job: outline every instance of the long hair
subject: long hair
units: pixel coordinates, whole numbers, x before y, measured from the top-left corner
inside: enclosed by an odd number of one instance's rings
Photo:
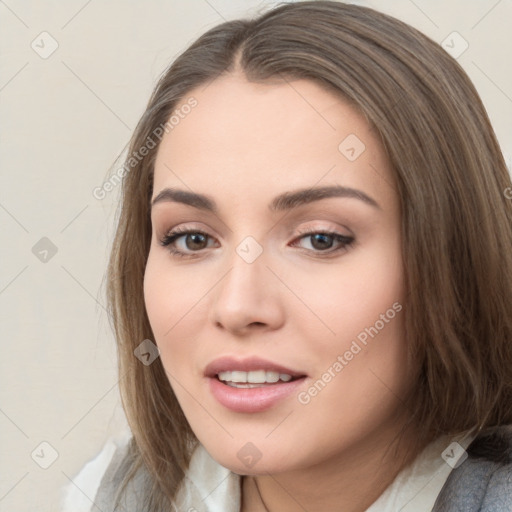
[[[121,398],[132,433],[133,471],[127,476],[125,484],[142,465],[152,477],[153,487],[149,493],[148,510],[158,510],[172,503],[190,461],[190,447],[197,441],[173,393],[159,357],[150,365],[143,365],[133,352],[144,339],[154,340],[143,299],[143,279],[151,238],[149,203],[152,192],[153,168],[159,140],[150,150],[148,142],[167,123],[176,107],[195,88],[235,69],[242,71],[249,81],[268,83],[273,79],[311,79],[350,103],[373,126],[391,162],[402,212],[401,224],[406,294],[404,309],[408,360],[420,369],[408,407],[421,440],[428,441],[442,435],[512,423],[512,201],[506,197],[512,183],[501,151],[480,97],[462,67],[434,41],[403,22],[367,7],[327,1],[306,1],[282,5],[253,19],[229,21],[210,29],[183,52],[161,76],[130,141],[127,160],[146,146],[145,156],[132,161],[123,182],[119,218],[108,269],[108,303],[118,347]]]

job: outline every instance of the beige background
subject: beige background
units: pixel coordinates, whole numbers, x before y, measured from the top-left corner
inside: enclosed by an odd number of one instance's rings
[[[254,14],[278,2],[214,0],[154,0],[143,2],[112,0],[32,1],[0,0],[0,37],[1,59],[0,94],[1,144],[0,218],[2,242],[0,280],[0,311],[3,353],[0,362],[0,511],[57,511],[61,489],[102,446],[106,439],[123,427],[123,415],[119,404],[114,344],[105,312],[103,280],[113,225],[118,189],[100,201],[92,195],[93,188],[101,186],[141,115],[155,81],[170,61],[199,35],[221,21]],[[510,65],[512,0],[401,0],[356,2],[382,10],[413,25],[440,43],[455,30],[470,44],[458,59],[480,92],[510,166],[512,152],[512,70]],[[46,470],[39,466],[51,463],[52,448],[39,443],[47,441],[59,456]],[[47,56],[56,43],[59,48]]]

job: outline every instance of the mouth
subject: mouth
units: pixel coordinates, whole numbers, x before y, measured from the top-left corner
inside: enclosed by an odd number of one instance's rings
[[[239,359],[227,356],[216,359],[208,364],[204,371],[204,376],[212,378],[216,378],[220,381],[229,385],[242,385],[236,387],[253,387],[244,385],[254,384],[258,386],[287,382],[303,377],[307,376],[304,372],[298,371],[276,363],[257,357],[251,357],[244,359]]]
[[[238,359],[230,357],[222,357],[211,362],[206,368],[204,374],[209,380],[209,389],[215,399],[223,406],[232,411],[240,413],[252,413],[261,412],[277,406],[301,388],[307,376],[304,372],[294,370],[273,362],[256,357],[245,359]]]

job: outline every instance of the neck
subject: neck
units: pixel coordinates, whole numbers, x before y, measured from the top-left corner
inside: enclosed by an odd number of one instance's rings
[[[402,441],[398,446],[394,445],[389,450],[390,438],[381,431],[378,436],[373,438],[370,446],[366,439],[364,446],[355,446],[316,466],[284,472],[254,476],[244,477],[242,482],[243,496],[241,512],[302,512],[306,510],[343,510],[343,512],[364,512],[384,491],[393,481],[400,471],[411,463],[425,445],[418,445],[412,433],[405,433]]]

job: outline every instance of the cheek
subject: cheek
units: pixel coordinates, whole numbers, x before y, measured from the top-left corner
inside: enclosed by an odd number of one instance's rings
[[[172,305],[169,298],[172,297],[172,290],[169,290],[166,276],[156,258],[152,256],[152,252],[150,251],[144,275],[144,299],[147,313],[154,335],[158,340],[165,332],[166,328],[165,324],[167,323],[167,330],[171,327],[171,319],[169,315],[172,309]],[[164,321],[168,318],[168,322]]]
[[[162,341],[167,338],[171,338],[170,334],[174,331],[190,309],[192,304],[196,301],[199,290],[195,290],[188,279],[186,273],[177,270],[173,270],[165,251],[151,249],[149,254],[144,276],[144,299],[149,320],[157,341]]]
[[[313,356],[317,386],[303,400],[314,399],[319,407],[329,407],[329,403],[342,402],[344,411],[355,409],[369,411],[373,408],[384,407],[388,400],[396,400],[393,395],[404,396],[410,384],[410,374],[407,370],[407,348],[404,333],[404,286],[399,244],[397,240],[379,252],[375,250],[358,253],[358,257],[341,267],[338,275],[332,273],[325,279],[329,284],[322,293],[309,282],[302,292],[310,301],[311,309],[319,313],[312,323],[311,316],[302,320],[301,331],[310,333],[307,337],[314,344],[308,349]],[[306,287],[315,291],[306,293]],[[322,393],[322,398],[316,399]]]
[[[162,362],[169,375],[191,375],[190,362],[194,361],[194,346],[193,339],[197,334],[194,330],[194,326],[201,326],[204,322],[198,317],[206,313],[206,301],[202,300],[211,285],[204,282],[193,284],[188,273],[172,269],[166,253],[150,252],[144,275],[144,297],[147,314],[155,339],[156,344],[160,350]]]
[[[305,271],[301,273],[300,279],[295,278],[293,285],[294,292],[308,307],[302,307],[302,315],[293,316],[302,326],[301,331],[310,333],[308,338],[317,340],[317,347],[330,354],[349,349],[352,340],[359,338],[361,342],[371,338],[368,329],[375,333],[374,326],[382,334],[381,339],[387,337],[392,341],[400,338],[401,326],[394,320],[403,315],[404,285],[399,239],[392,237],[390,242],[383,237],[372,243],[341,259],[339,265],[326,265],[323,269],[319,267],[313,275]]]

